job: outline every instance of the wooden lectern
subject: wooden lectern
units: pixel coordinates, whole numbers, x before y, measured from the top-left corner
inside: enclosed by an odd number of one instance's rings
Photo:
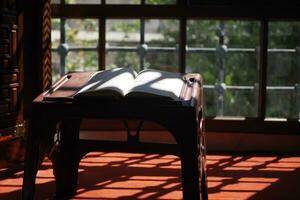
[[[204,134],[202,78],[199,74],[188,74],[184,75],[185,82],[183,95],[181,102],[166,102],[158,103],[127,101],[118,100],[112,101],[91,98],[85,101],[76,101],[71,96],[91,77],[92,73],[88,72],[68,74],[55,84],[51,89],[40,95],[32,102],[33,110],[30,128],[27,139],[25,167],[23,183],[23,191],[22,196],[23,200],[30,200],[34,199],[35,180],[40,161],[53,143],[53,138],[57,124],[60,124],[60,151],[55,154],[53,161],[54,172],[56,183],[56,196],[62,198],[70,197],[76,193],[78,170],[80,160],[84,154],[90,151],[127,152],[134,152],[168,154],[180,156],[181,164],[183,199],[188,200],[194,200],[207,199],[206,165],[205,162],[205,141]],[[177,144],[171,144],[143,143],[139,141],[139,134],[132,135],[128,133],[128,141],[83,141],[79,140],[79,131],[80,123],[83,118],[116,119],[128,119],[149,120],[157,123],[168,129],[175,139]],[[51,94],[52,99],[47,98]]]

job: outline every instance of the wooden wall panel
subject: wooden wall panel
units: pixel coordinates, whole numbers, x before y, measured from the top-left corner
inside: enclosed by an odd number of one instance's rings
[[[19,12],[16,0],[1,0],[0,7],[0,131],[1,135],[5,134],[4,130],[8,130],[23,122],[22,117],[20,117],[21,107],[20,108],[21,102],[20,87],[21,83],[19,62],[18,39],[19,26],[18,21]]]

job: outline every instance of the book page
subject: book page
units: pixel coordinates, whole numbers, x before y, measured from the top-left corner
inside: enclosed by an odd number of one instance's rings
[[[103,96],[110,97],[123,96],[127,93],[132,86],[133,83],[136,75],[137,75],[135,71],[129,68],[117,68],[98,72],[94,74],[94,75],[87,83],[75,96],[75,97],[79,97],[88,96],[88,97]]]
[[[135,97],[143,97],[163,98],[167,98],[170,100],[174,100],[178,101],[179,99],[184,82],[182,78],[182,74],[178,73],[168,72],[151,69],[148,69],[141,72],[140,73],[136,78],[134,82],[134,84],[132,88],[126,96]]]

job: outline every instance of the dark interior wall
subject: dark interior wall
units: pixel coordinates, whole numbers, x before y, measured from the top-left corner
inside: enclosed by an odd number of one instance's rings
[[[38,83],[36,79],[37,77],[37,63],[35,59],[36,55],[37,41],[37,34],[35,30],[37,25],[36,19],[37,15],[36,10],[35,0],[30,0],[26,1],[22,1],[21,6],[23,9],[22,15],[21,17],[23,21],[23,35],[22,42],[23,54],[24,74],[23,81],[24,85],[24,89],[22,94],[24,98],[24,115],[25,119],[29,119],[31,107],[31,102],[36,94],[38,93],[36,87],[35,87]]]
[[[0,135],[3,135],[5,131],[10,131],[10,128],[15,126],[23,121],[22,109],[23,105],[22,101],[23,79],[23,71],[22,50],[21,46],[22,42],[21,37],[22,27],[21,29],[19,17],[21,12],[19,2],[16,0],[1,0],[0,5]]]
[[[24,50],[23,47],[24,40],[23,36],[24,30],[24,10],[20,0],[1,0],[0,3],[0,60],[0,153],[0,160],[14,160],[12,161],[22,160],[23,156],[23,139],[19,136],[25,133],[24,128],[20,128],[24,123],[24,102],[25,98],[24,89],[24,58],[23,54]]]
[[[49,0],[20,0],[20,7],[22,11],[20,17],[20,21],[22,21],[22,42],[21,42],[23,53],[23,71],[24,75],[22,80],[24,85],[22,93],[24,108],[24,117],[26,121],[30,118],[31,108],[31,102],[37,95],[43,91],[43,80],[42,72],[43,74],[42,49],[42,12],[43,2],[47,1]]]
[[[41,39],[42,33],[41,29],[42,23],[41,19],[43,0],[0,0],[0,46],[6,47],[0,50],[0,148],[2,153],[0,157],[1,160],[22,160],[24,141],[24,136],[29,131],[28,126],[31,114],[31,102],[42,90],[42,78]]]

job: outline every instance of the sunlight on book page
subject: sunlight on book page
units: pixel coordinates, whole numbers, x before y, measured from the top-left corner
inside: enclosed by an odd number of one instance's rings
[[[126,68],[115,68],[117,69],[108,70],[95,73],[95,74],[87,83],[76,95],[77,96],[124,96],[132,86],[136,74],[132,69]]]
[[[118,69],[107,70],[95,73],[92,77],[87,83],[74,97],[94,97],[98,96],[105,97],[125,97],[143,98],[145,101],[145,98],[152,99],[154,98],[159,99],[174,100],[178,102],[184,82],[180,73],[166,72],[153,69],[147,69],[142,71],[138,74],[133,70],[129,68],[116,68]]]
[[[159,96],[164,97],[169,97],[173,99],[174,100],[178,100],[180,96],[181,90],[184,84],[184,82],[180,73],[176,73],[154,70],[151,69],[143,71],[136,77],[133,87],[129,92],[132,93],[137,94],[135,93],[144,94],[150,94]]]

